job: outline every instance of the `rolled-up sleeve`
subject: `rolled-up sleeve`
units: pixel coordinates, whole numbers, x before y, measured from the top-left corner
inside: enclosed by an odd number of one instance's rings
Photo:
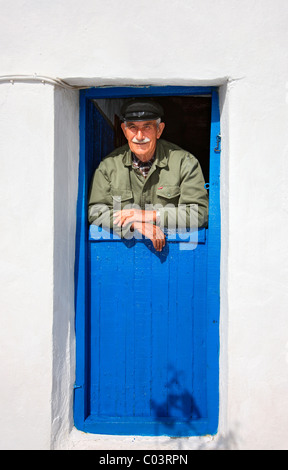
[[[90,191],[88,202],[88,218],[89,224],[100,226],[108,231],[114,230],[112,231],[122,238],[126,238],[128,239],[132,237],[132,233],[130,230],[131,224],[124,227],[119,227],[114,224],[114,210],[121,210],[121,203],[115,202],[115,196],[113,200],[111,189],[111,184],[108,176],[105,171],[105,165],[101,162],[99,166],[95,171]]]
[[[111,221],[112,198],[110,188],[110,183],[107,176],[103,171],[101,163],[97,169],[94,174],[92,184],[90,190],[88,205],[88,219],[90,224],[102,225],[108,228],[112,228],[111,227],[110,219]]]

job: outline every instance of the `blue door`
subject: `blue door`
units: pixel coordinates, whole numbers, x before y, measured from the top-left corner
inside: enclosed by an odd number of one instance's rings
[[[76,266],[76,334],[77,364],[75,390],[75,426],[83,431],[104,434],[185,436],[215,434],[218,426],[219,392],[219,281],[220,259],[220,213],[219,202],[220,136],[218,98],[216,90],[166,87],[159,89],[152,88],[144,90],[134,89],[91,90],[83,92],[81,99],[81,149]],[[151,242],[144,240],[123,240],[110,236],[97,227],[87,225],[87,195],[92,173],[101,159],[113,148],[113,132],[92,103],[92,98],[101,96],[119,97],[133,95],[185,94],[205,93],[211,95],[212,105],[210,141],[209,210],[209,227],[192,234],[168,233],[165,249],[160,253],[155,252]]]

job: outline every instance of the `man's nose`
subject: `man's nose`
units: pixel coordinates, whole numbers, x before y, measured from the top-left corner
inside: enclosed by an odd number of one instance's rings
[[[141,129],[138,129],[136,136],[137,139],[139,140],[143,140],[144,138],[144,137],[143,133]]]

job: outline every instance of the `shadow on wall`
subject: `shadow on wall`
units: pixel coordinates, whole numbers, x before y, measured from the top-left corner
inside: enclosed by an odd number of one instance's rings
[[[151,398],[151,414],[159,424],[155,429],[155,435],[160,435],[159,431],[160,425],[164,422],[168,434],[173,435],[175,431],[175,436],[180,437],[191,435],[192,420],[197,420],[201,418],[201,414],[194,398],[190,391],[183,385],[184,373],[183,371],[176,371],[173,367],[169,366],[167,374],[171,376],[165,385],[165,389],[167,390],[167,395],[162,402],[157,402]],[[179,427],[179,421],[181,421],[181,427]]]
[[[172,372],[172,376],[166,383],[165,387],[168,391],[167,396],[161,403],[151,399],[151,413],[156,421],[155,436],[161,436],[160,428],[165,420],[165,427],[170,437],[167,437],[167,444],[170,443],[169,448],[170,448],[172,439],[174,441],[173,448],[181,450],[192,448],[198,450],[237,450],[239,446],[238,431],[238,425],[236,425],[234,431],[231,430],[224,434],[219,434],[215,436],[204,436],[208,439],[204,442],[200,442],[201,436],[199,436],[199,444],[195,446],[195,441],[189,443],[189,439],[193,439],[190,432],[193,431],[193,422],[202,418],[201,413],[192,394],[183,385],[182,377],[185,375],[183,371],[177,371],[170,365],[168,372]],[[178,425],[181,420],[181,427]]]

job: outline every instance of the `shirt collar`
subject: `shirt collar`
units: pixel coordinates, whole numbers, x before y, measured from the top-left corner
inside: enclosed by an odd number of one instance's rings
[[[135,154],[131,152],[132,156],[132,164],[135,163],[136,163],[137,166],[142,167],[151,167],[155,159],[155,154],[149,161],[145,162],[142,162]]]

